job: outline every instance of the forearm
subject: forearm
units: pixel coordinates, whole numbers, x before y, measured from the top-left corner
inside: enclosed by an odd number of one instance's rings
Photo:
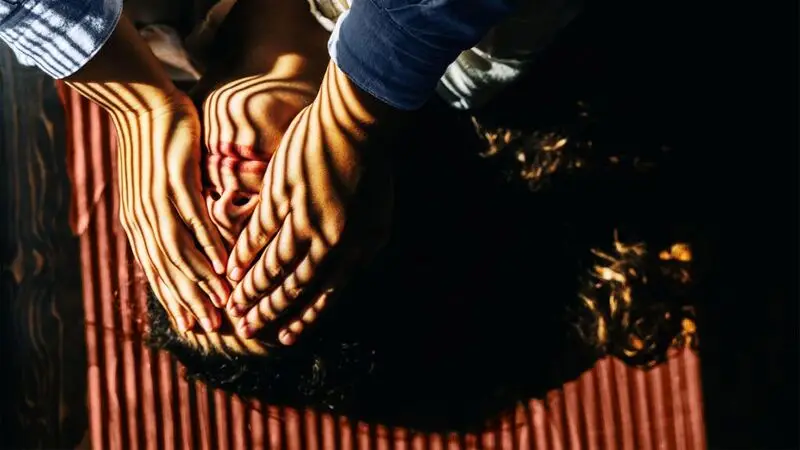
[[[178,91],[161,65],[130,21],[123,16],[102,49],[88,63],[75,73],[65,79],[69,85],[110,112],[122,112],[141,113],[159,108],[169,103]]]
[[[390,135],[405,124],[410,114],[406,111],[391,106],[362,89],[351,80],[332,60],[328,68],[319,93],[315,101],[315,106],[318,110],[320,119],[326,128],[331,127],[348,135],[348,139],[353,142],[361,142]]]

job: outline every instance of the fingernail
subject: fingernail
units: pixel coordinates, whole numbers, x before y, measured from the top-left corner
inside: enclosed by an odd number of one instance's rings
[[[243,276],[242,271],[240,268],[236,267],[231,271],[229,276],[232,280],[236,281],[240,281],[242,277]]]
[[[291,332],[288,330],[282,330],[279,334],[279,339],[281,343],[287,346],[292,345],[295,341],[296,336]]]
[[[213,265],[215,271],[218,275],[222,275],[225,274],[225,266],[219,261],[215,261],[214,260]]]
[[[212,303],[215,307],[219,307],[219,300],[216,294],[213,292],[209,290],[210,291],[207,291],[208,298],[210,299]]]
[[[188,327],[186,321],[183,317],[177,317],[176,319],[175,317],[176,326],[179,332],[179,333],[184,334],[188,329]]]
[[[206,317],[199,319],[201,326],[204,330],[208,332],[212,332],[214,328],[213,329],[213,324],[210,318]]]
[[[221,298],[215,293],[213,293],[212,296],[212,301],[217,308],[224,308],[225,304],[224,300]]]

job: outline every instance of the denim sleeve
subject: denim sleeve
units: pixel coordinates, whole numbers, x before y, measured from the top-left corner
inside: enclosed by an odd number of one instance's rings
[[[411,110],[421,107],[434,92],[440,78],[461,52],[477,44],[490,28],[512,11],[516,4],[515,0],[354,0],[349,11],[339,18],[329,42],[329,50],[332,58],[341,70],[359,87],[384,102],[398,109]]]
[[[37,66],[53,78],[64,78],[74,73],[92,59],[108,39],[118,23],[122,10],[122,0],[0,0],[0,39],[10,46],[19,61],[25,65]]]

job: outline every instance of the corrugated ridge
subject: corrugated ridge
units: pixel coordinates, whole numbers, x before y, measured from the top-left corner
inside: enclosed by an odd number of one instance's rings
[[[494,430],[479,435],[416,434],[403,429],[366,425],[328,414],[279,408],[254,402],[249,404],[182,378],[177,364],[166,354],[148,349],[141,341],[141,315],[145,307],[145,288],[117,218],[116,171],[116,149],[110,121],[98,108],[62,85],[70,130],[68,154],[73,180],[73,225],[86,224],[80,235],[88,359],[88,398],[91,442],[94,449],[170,449],[235,450],[251,448],[290,449],[528,449],[603,450],[607,449],[642,450],[657,449],[702,450],[705,444],[698,356],[688,350],[674,353],[667,362],[646,372],[629,367],[618,360],[607,358],[599,361],[594,368],[542,398],[529,400]]]

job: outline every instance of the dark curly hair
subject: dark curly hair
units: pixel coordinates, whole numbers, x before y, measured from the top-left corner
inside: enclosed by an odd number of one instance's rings
[[[150,346],[169,352],[183,365],[186,378],[199,380],[213,388],[218,388],[243,397],[267,400],[274,404],[311,405],[338,410],[344,408],[355,385],[372,373],[374,352],[366,349],[357,342],[347,342],[342,339],[313,337],[289,347],[274,346],[268,356],[236,354],[219,349],[204,349],[196,347],[181,338],[173,328],[166,312],[152,292],[149,292],[147,306],[149,328],[146,339]]]

